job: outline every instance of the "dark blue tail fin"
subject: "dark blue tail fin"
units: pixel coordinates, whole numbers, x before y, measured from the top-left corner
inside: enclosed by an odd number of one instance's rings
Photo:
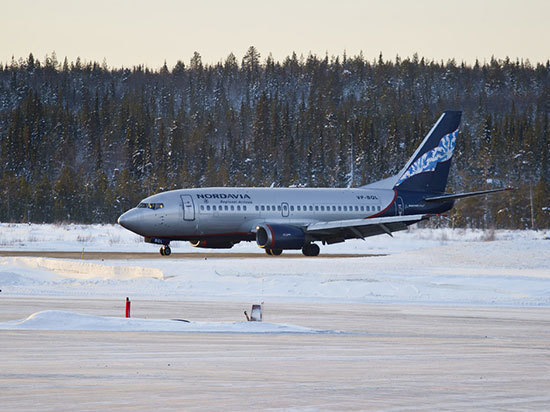
[[[445,111],[427,135],[422,143],[397,176],[398,179],[393,188],[398,189],[431,193],[444,193],[447,182],[452,157],[455,146],[461,115],[461,111]]]

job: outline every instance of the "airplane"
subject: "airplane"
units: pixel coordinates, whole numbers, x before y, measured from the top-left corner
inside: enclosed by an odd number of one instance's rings
[[[164,257],[171,254],[170,241],[189,241],[193,247],[215,249],[230,248],[242,241],[255,241],[268,255],[277,256],[285,250],[301,250],[305,256],[317,256],[321,252],[318,243],[326,245],[383,234],[404,230],[409,226],[450,210],[457,199],[512,189],[502,188],[465,193],[444,193],[447,181],[461,117],[461,111],[445,111],[440,117],[400,172],[393,176],[358,188],[259,188],[217,187],[171,190],[153,195],[144,199],[134,208],[121,215],[117,221],[123,227],[144,237],[145,242],[161,245],[160,252]]]

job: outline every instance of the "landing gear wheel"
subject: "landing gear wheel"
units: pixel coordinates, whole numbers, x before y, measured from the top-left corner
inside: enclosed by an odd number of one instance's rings
[[[271,253],[274,256],[278,256],[282,254],[283,250],[281,249],[273,249],[272,248]]]
[[[167,245],[160,247],[160,254],[163,256],[169,256],[171,253],[171,248]]]
[[[309,243],[311,244],[306,244],[302,249],[302,253],[306,256],[318,256],[320,252],[320,250],[319,246],[313,243]]]
[[[271,256],[272,254],[273,256],[272,250],[268,248],[265,249],[266,254]]]

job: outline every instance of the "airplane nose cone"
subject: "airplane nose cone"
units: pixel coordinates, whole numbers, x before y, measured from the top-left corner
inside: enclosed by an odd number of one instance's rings
[[[155,214],[150,214],[148,210],[143,211],[143,210],[134,208],[134,209],[129,210],[120,216],[117,221],[121,226],[137,234],[144,236],[148,232],[154,228],[155,224]]]
[[[133,211],[134,210],[131,210],[126,212],[119,217],[117,221],[120,225],[129,230],[134,230],[137,222],[137,217]]]
[[[124,215],[119,216],[118,220],[117,221],[118,224],[126,228],[127,218],[126,216],[125,218],[126,213],[122,214]]]

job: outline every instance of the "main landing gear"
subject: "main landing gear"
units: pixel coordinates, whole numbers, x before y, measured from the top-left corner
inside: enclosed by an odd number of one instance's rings
[[[302,253],[306,256],[314,257],[319,255],[320,251],[320,249],[318,245],[313,243],[311,243],[304,245],[302,249]],[[273,249],[265,248],[266,255],[267,254],[271,256],[278,256],[282,254],[283,250],[281,249]]]
[[[320,249],[318,245],[313,243],[310,243],[305,245],[302,249],[302,253],[306,256],[310,256],[315,257],[313,256],[318,256],[320,252]]]
[[[160,249],[160,254],[163,256],[169,256],[171,253],[171,247],[170,249],[169,245],[163,245]]]

